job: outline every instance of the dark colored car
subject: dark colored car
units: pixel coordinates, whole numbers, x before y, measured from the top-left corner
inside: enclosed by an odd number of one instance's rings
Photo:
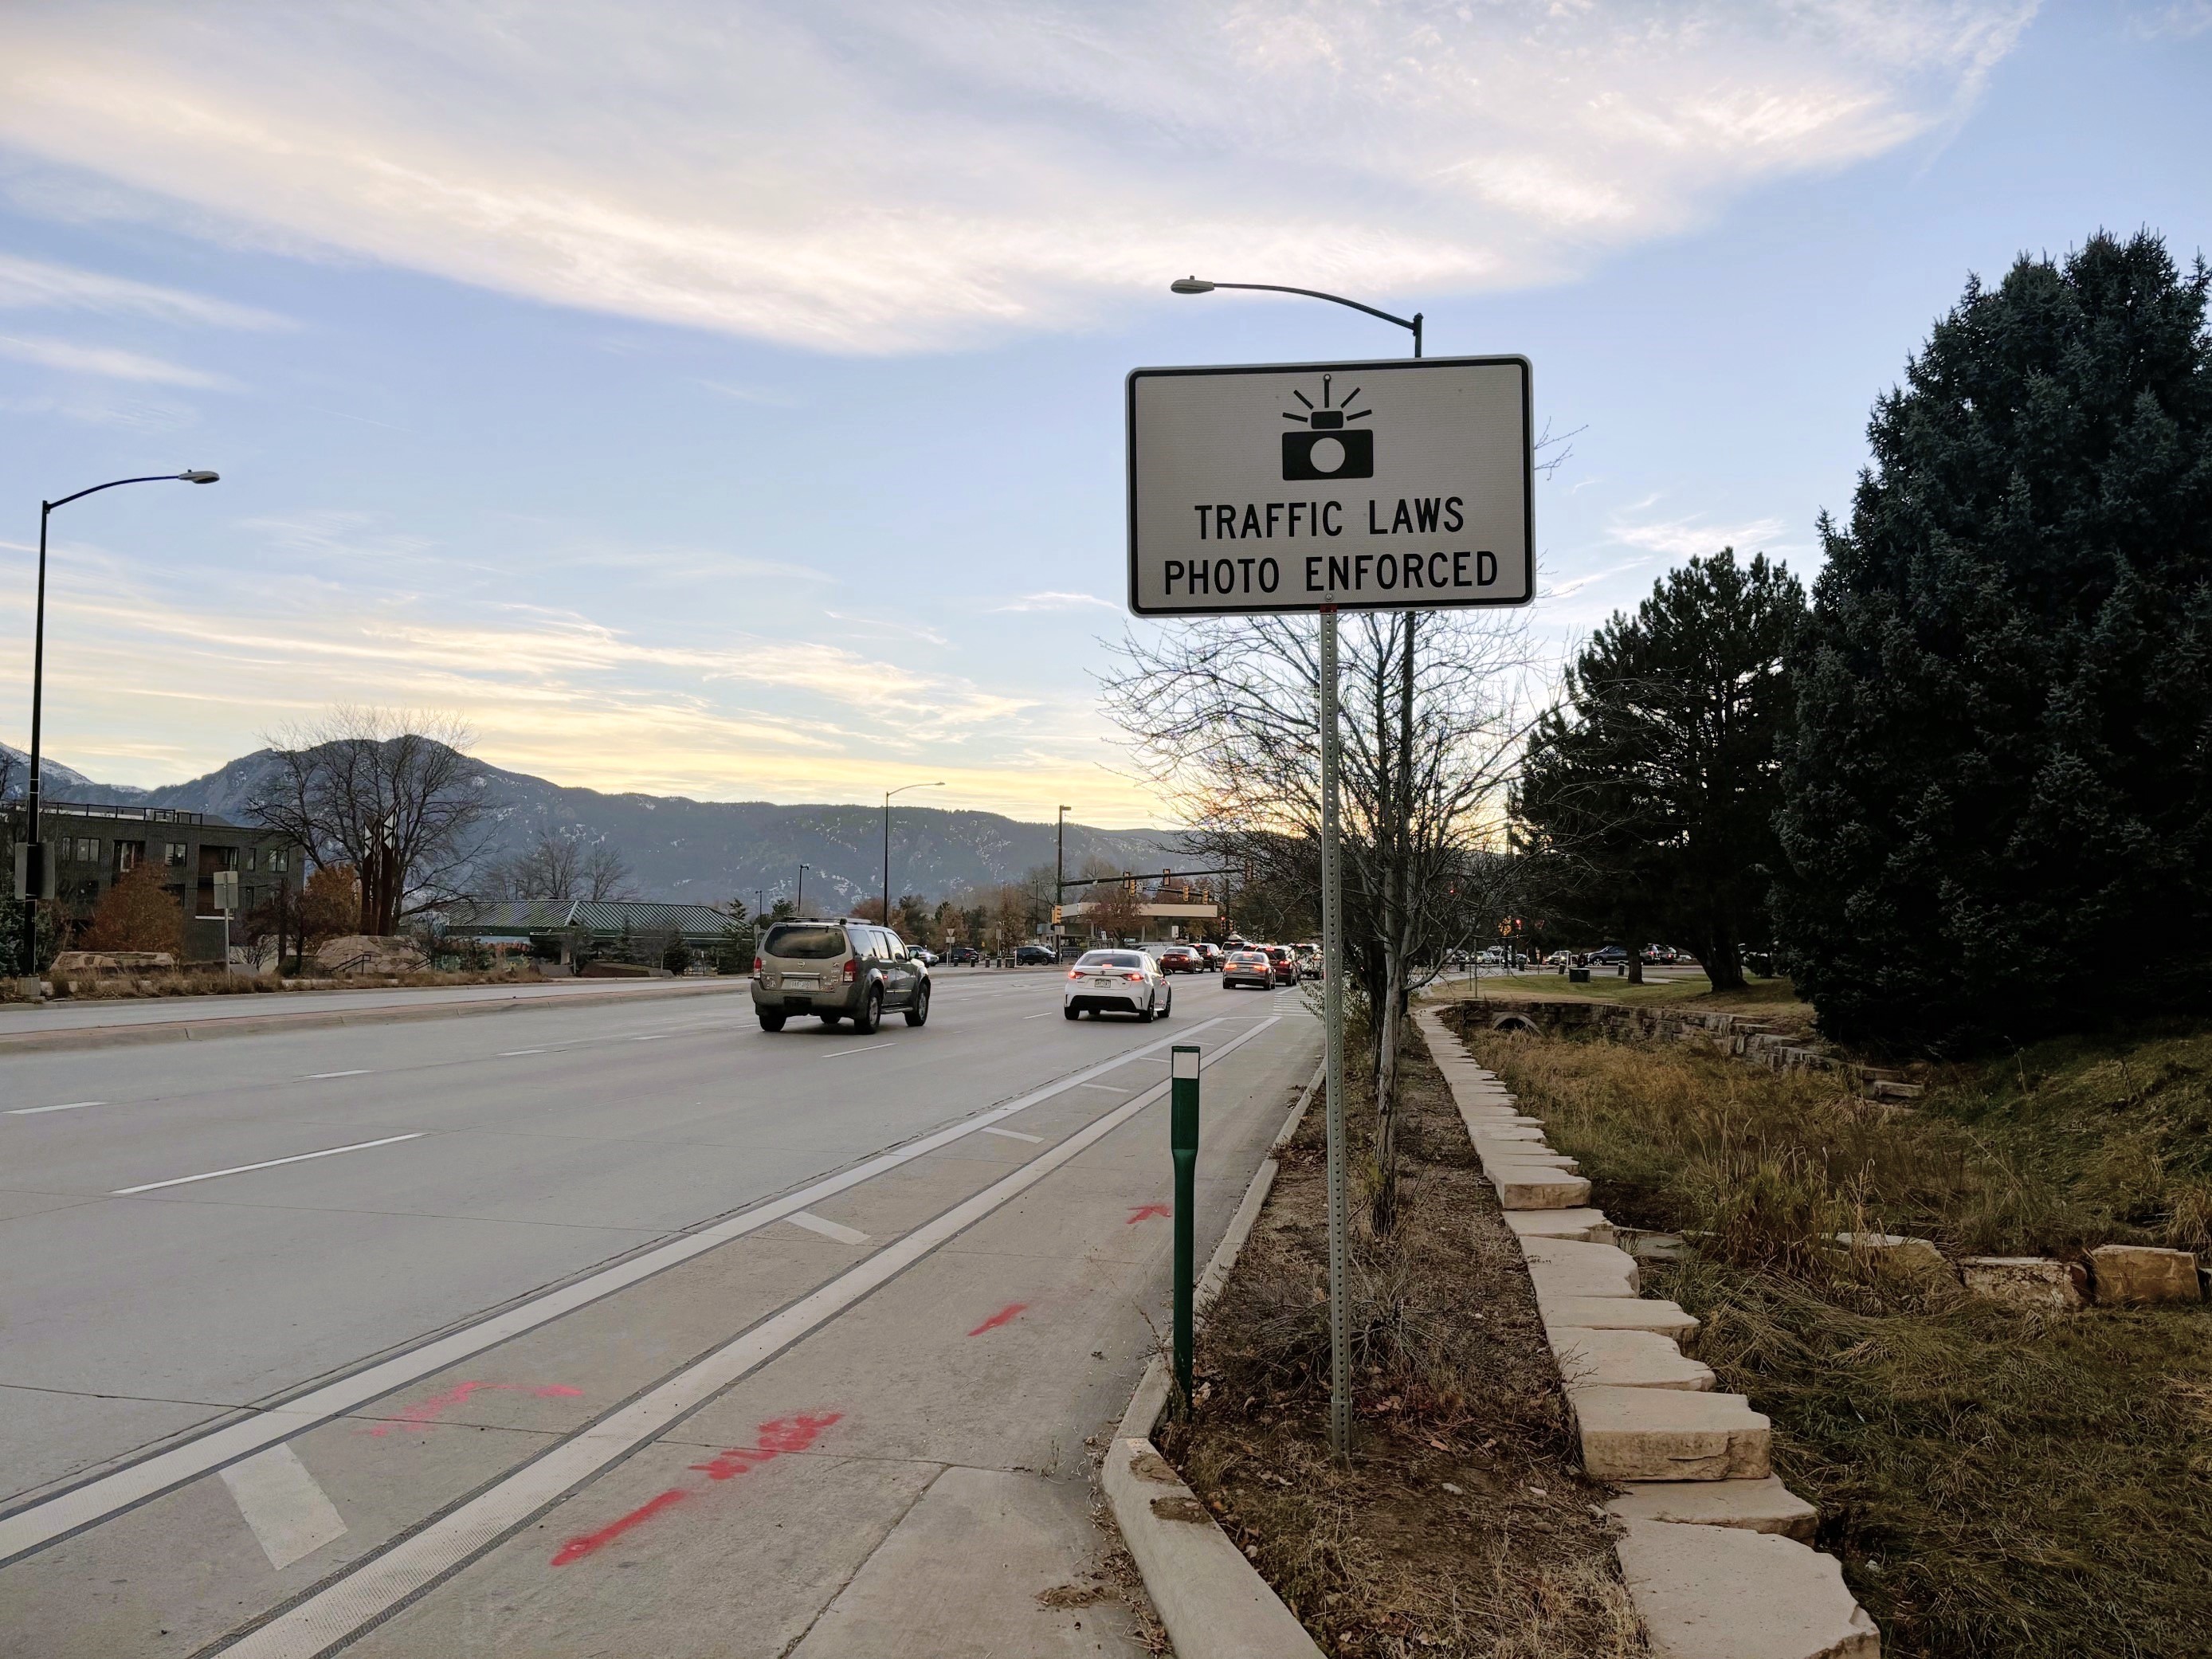
[[[1279,986],[1296,986],[1299,976],[1295,954],[1288,946],[1273,945],[1264,948],[1269,962],[1274,983]]]
[[[859,1033],[873,1034],[887,1011],[902,1011],[910,1027],[926,1024],[932,986],[927,965],[912,956],[896,932],[854,919],[812,919],[781,922],[770,927],[754,961],[750,992],[762,1028],[779,1031],[791,1015],[814,1015],[830,1026],[849,1018]]]
[[[1246,984],[1264,990],[1272,989],[1275,982],[1272,963],[1265,952],[1255,949],[1231,951],[1224,958],[1221,983],[1224,989]]]
[[[1051,947],[1030,944],[1018,946],[1014,953],[1014,960],[1017,965],[1036,965],[1054,963],[1058,959],[1056,951]]]
[[[1200,953],[1204,968],[1209,971],[1219,971],[1224,954],[1222,948],[1210,942],[1200,942],[1194,947]]]
[[[980,953],[976,947],[965,945],[951,948],[945,958],[948,965],[976,965],[980,961]]]
[[[1203,964],[1200,953],[1191,946],[1183,945],[1171,945],[1163,948],[1158,954],[1158,964],[1162,974],[1195,973],[1201,971]]]
[[[1625,947],[1618,945],[1608,945],[1589,953],[1587,960],[1592,965],[1611,965],[1626,963],[1630,954]]]

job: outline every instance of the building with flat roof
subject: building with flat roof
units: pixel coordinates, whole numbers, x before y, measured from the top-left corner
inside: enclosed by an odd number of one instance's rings
[[[178,900],[184,916],[183,960],[220,963],[224,957],[225,932],[222,914],[216,908],[214,876],[221,870],[239,872],[239,916],[252,914],[282,889],[295,897],[305,877],[305,852],[280,831],[234,824],[212,815],[167,808],[46,800],[40,805],[40,830],[53,865],[56,897],[76,929],[88,922],[101,897],[118,880],[145,863],[157,864],[164,872],[163,886]],[[22,838],[24,807],[20,799],[0,805],[0,822],[11,845]]]

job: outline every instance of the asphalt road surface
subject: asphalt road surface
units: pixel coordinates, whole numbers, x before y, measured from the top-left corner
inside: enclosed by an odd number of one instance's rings
[[[1164,1322],[1170,1235],[1164,1089],[1170,1045],[1195,1042],[1206,1061],[1198,1230],[1209,1251],[1316,1059],[1320,1033],[1298,993],[1224,992],[1212,978],[1181,977],[1166,1024],[1061,1019],[1058,974],[944,976],[927,1028],[758,1030],[743,995],[678,996],[0,1058],[0,1654],[46,1656],[615,1655],[1136,1654],[1133,1621],[1079,1593],[1098,1558],[1085,1442],[1109,1432]]]

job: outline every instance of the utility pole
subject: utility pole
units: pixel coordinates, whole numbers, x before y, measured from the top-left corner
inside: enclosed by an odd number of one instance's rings
[[[803,893],[804,875],[811,866],[803,862],[799,864],[794,911],[795,916],[804,917]]]
[[[1055,861],[1055,895],[1054,903],[1055,928],[1060,927],[1060,915],[1064,908],[1064,892],[1066,883],[1064,872],[1064,843],[1066,816],[1070,808],[1063,804],[1058,807]],[[1055,933],[1055,951],[1060,934]]]

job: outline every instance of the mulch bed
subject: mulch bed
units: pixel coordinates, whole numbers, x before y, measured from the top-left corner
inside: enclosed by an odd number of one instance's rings
[[[1645,1652],[1610,1549],[1602,1486],[1583,1477],[1556,1368],[1543,1335],[1526,1271],[1439,1076],[1417,1050],[1402,1091],[1399,1222],[1380,1240],[1366,1224],[1370,1104],[1351,1091],[1355,1435],[1350,1465],[1336,1464],[1328,1450],[1328,1347],[1324,1127],[1318,1101],[1289,1148],[1258,1226],[1198,1343],[1195,1413],[1162,1423],[1160,1447],[1327,1652],[1363,1659],[1441,1654],[1503,1659],[1611,1659]]]

